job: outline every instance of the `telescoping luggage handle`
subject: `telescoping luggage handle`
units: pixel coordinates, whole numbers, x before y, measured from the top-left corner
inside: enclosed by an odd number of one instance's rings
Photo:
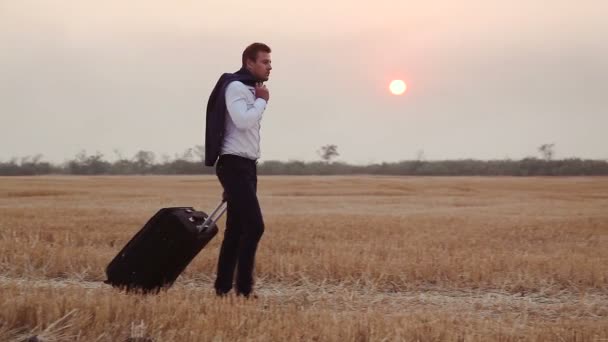
[[[227,205],[225,196],[224,196],[221,201],[220,203],[206,219],[201,225],[196,227],[199,229],[199,233],[208,228],[218,220],[225,213],[227,209]]]

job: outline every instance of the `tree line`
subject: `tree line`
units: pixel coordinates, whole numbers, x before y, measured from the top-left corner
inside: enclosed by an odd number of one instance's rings
[[[479,160],[471,159],[426,161],[422,152],[418,153],[417,159],[394,162],[387,162],[364,165],[355,165],[331,160],[339,155],[336,145],[324,145],[318,152],[321,161],[266,161],[258,165],[258,173],[262,175],[348,175],[359,174],[382,175],[439,176],[579,176],[608,175],[608,160],[601,160],[573,158],[554,160],[554,144],[545,144],[538,148],[542,158],[530,157],[519,160]],[[199,145],[171,158],[165,155],[159,159],[152,151],[138,151],[131,159],[118,154],[118,159],[110,163],[101,153],[87,154],[84,150],[70,160],[60,164],[55,164],[44,161],[41,155],[31,157],[15,158],[5,162],[0,161],[0,176],[60,174],[73,175],[144,175],[148,174],[167,175],[184,175],[215,174],[214,168],[204,166],[204,148]]]

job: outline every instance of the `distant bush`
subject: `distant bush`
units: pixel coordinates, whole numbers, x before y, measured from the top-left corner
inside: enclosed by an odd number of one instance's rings
[[[60,168],[54,166],[47,162],[41,161],[43,155],[39,155],[32,157],[23,157],[18,161],[16,157],[7,162],[0,162],[0,175],[8,176],[25,175],[40,175],[60,172]]]

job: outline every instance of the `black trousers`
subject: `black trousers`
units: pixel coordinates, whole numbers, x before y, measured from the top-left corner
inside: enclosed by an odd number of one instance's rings
[[[236,288],[237,294],[248,296],[252,290],[254,282],[253,276],[255,257],[258,244],[264,231],[264,223],[257,196],[257,167],[255,161],[234,155],[221,155],[216,166],[216,173],[224,189],[224,194],[227,198],[227,218],[226,227],[218,261],[217,276],[215,283],[216,292],[221,295],[229,292],[233,285],[233,280],[236,268]]]

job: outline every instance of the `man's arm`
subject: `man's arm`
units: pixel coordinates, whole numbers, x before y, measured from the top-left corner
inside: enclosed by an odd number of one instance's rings
[[[238,129],[244,130],[250,128],[261,119],[267,103],[263,98],[257,98],[252,107],[248,109],[246,98],[248,90],[242,83],[234,81],[229,84],[226,89],[226,106],[230,116]]]

